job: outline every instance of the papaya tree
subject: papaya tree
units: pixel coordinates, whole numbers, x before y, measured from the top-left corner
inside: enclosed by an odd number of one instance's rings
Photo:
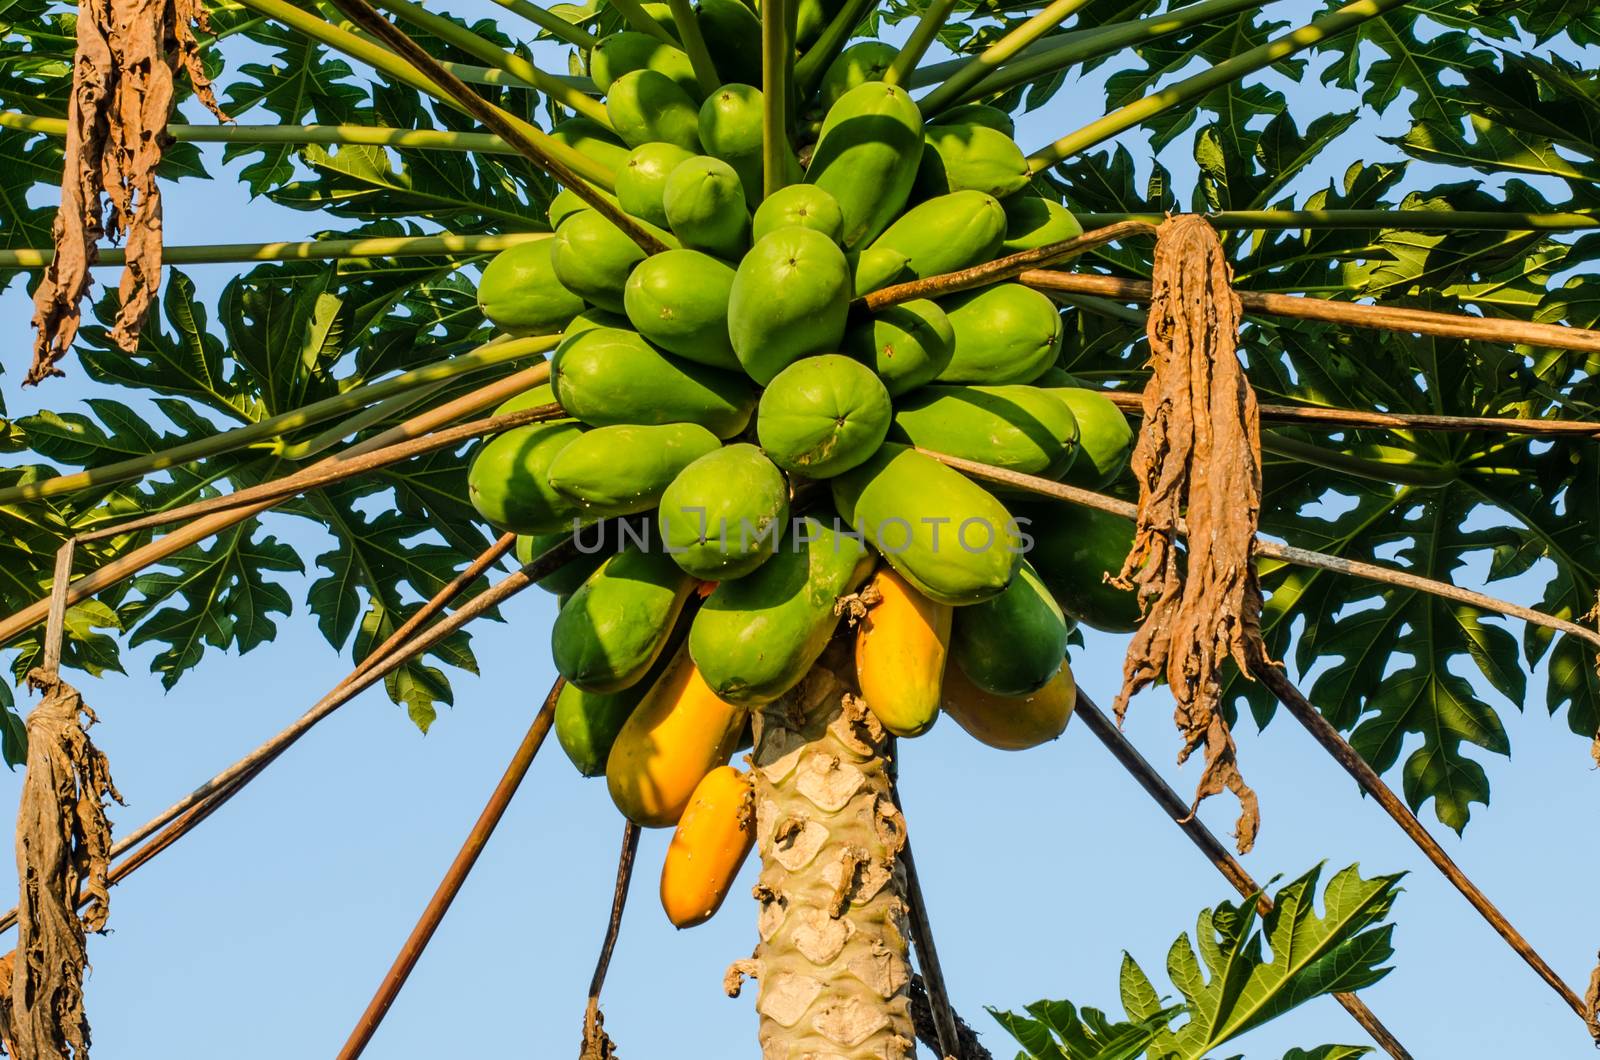
[[[1588,61],[1600,21],[1555,0],[1355,0],[1296,11],[1240,1],[610,0],[544,7],[517,0],[474,22],[405,0],[233,0],[139,8],[113,0],[0,0],[0,278],[33,299],[31,386],[80,371],[108,396],[3,422],[4,645],[15,678],[43,694],[31,712],[2,684],[6,761],[28,768],[19,821],[19,937],[0,1037],[19,1057],[88,1055],[84,934],[104,928],[110,887],[208,816],[321,718],[378,681],[424,731],[453,694],[445,666],[476,669],[466,625],[531,584],[559,598],[548,647],[558,678],[475,832],[341,1055],[360,1054],[547,734],[627,821],[614,916],[584,1021],[583,1057],[613,1056],[597,1007],[641,828],[673,829],[659,891],[670,922],[688,928],[717,914],[752,849],[760,860],[754,953],[729,956],[728,993],[754,978],[763,1057],[985,1056],[944,991],[896,786],[901,750],[945,716],[975,741],[1038,761],[1076,716],[1129,767],[1241,894],[1206,910],[1168,958],[1175,996],[1129,958],[1119,978],[1123,1018],[1061,1000],[993,1015],[1031,1057],[1200,1057],[1310,998],[1331,993],[1380,1049],[1409,1056],[1356,993],[1383,976],[1397,876],[1340,871],[1319,894],[1316,869],[1268,895],[1193,815],[1213,795],[1237,802],[1236,848],[1247,854],[1264,819],[1234,727],[1244,707],[1261,726],[1282,709],[1303,724],[1600,1040],[1600,975],[1582,998],[1463,875],[1415,815],[1425,806],[1457,833],[1489,798],[1488,771],[1468,750],[1510,754],[1495,698],[1522,705],[1541,666],[1545,706],[1600,755],[1595,384],[1600,82]],[[169,688],[216,650],[265,650],[296,606],[282,578],[311,567],[304,607],[356,669],[294,726],[131,835],[113,837],[103,807],[117,792],[64,667],[95,676],[144,643]],[[1077,683],[1070,660],[1086,629],[1128,636],[1116,720],[1152,684],[1173,698],[1181,761],[1200,752],[1192,804],[1167,789]],[[316,217],[305,242],[164,246],[161,219],[207,171],[201,143],[216,143],[250,194]],[[286,515],[322,527],[336,547],[305,557],[266,531]],[[1537,591],[1518,603],[1457,582],[1485,554],[1490,578]],[[210,299],[182,268],[234,267]],[[118,285],[85,303],[97,266],[121,267]],[[1291,1056],[1355,1056],[1366,1047],[1325,1045]]]

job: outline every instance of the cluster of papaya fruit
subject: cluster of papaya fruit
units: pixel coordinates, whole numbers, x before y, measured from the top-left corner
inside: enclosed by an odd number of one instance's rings
[[[699,29],[726,83],[707,94],[685,51],[631,29],[604,38],[585,58],[614,128],[578,118],[558,124],[551,135],[615,170],[615,204],[670,248],[652,255],[568,188],[551,203],[552,238],[507,249],[485,267],[478,298],[490,322],[511,335],[564,334],[551,359],[551,383],[515,398],[501,412],[557,401],[570,418],[505,431],[480,448],[468,474],[472,503],[493,526],[517,532],[524,562],[593,523],[612,530],[540,584],[563,598],[552,636],[554,662],[566,681],[554,722],[560,744],[584,776],[604,775],[618,809],[645,827],[678,826],[663,875],[663,904],[680,927],[711,916],[750,846],[746,778],[726,763],[749,736],[748,713],[796,686],[850,616],[861,696],[887,731],[909,738],[929,730],[942,710],[982,743],[1018,750],[1055,738],[1067,724],[1076,694],[1065,653],[1074,622],[1125,630],[1138,620],[1131,595],[1102,584],[1127,552],[1132,527],[1088,510],[1037,505],[988,491],[923,450],[1100,489],[1123,471],[1133,434],[1117,408],[1058,369],[1062,318],[1047,296],[1013,282],[863,314],[858,297],[888,285],[943,274],[1080,234],[1064,206],[1029,191],[1029,171],[1005,112],[977,105],[953,109],[927,124],[907,92],[880,79],[897,50],[869,40],[839,52],[805,107],[821,120],[815,141],[790,157],[782,188],[764,198],[759,20],[740,0],[698,0]],[[801,43],[827,12],[801,4]],[[666,28],[676,29],[667,5],[643,5]]]

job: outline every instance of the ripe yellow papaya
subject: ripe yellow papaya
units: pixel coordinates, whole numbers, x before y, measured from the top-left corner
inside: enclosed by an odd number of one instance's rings
[[[1065,729],[1075,708],[1076,684],[1068,662],[1063,661],[1055,675],[1042,689],[1028,695],[1015,697],[997,696],[978,689],[953,665],[947,668],[943,688],[943,709],[967,733],[988,746],[1003,750],[1025,750],[1056,739]]]
[[[718,698],[707,684],[684,646],[623,725],[608,756],[606,768],[607,785],[614,803],[625,816],[644,827],[670,827],[678,822],[702,778],[729,759],[746,723],[746,710]]]
[[[718,910],[753,847],[755,830],[750,777],[732,766],[721,766],[708,773],[697,785],[677,825],[664,860],[660,885],[660,901],[670,921],[679,929],[693,927],[710,919]]]
[[[857,625],[855,655],[858,685],[868,707],[888,731],[902,737],[915,737],[927,731],[937,721],[954,609],[925,597],[892,568],[879,568],[864,596],[875,590],[878,598]]]

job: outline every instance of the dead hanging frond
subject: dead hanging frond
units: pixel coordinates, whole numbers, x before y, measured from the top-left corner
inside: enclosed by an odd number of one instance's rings
[[[1250,850],[1260,823],[1256,796],[1237,769],[1235,742],[1221,709],[1222,663],[1229,655],[1247,676],[1251,659],[1266,657],[1258,626],[1262,600],[1252,560],[1261,500],[1259,419],[1255,397],[1234,347],[1242,309],[1231,287],[1231,272],[1215,232],[1202,217],[1185,215],[1167,219],[1159,228],[1148,326],[1153,375],[1143,393],[1143,426],[1131,460],[1140,491],[1135,540],[1116,584],[1136,590],[1144,616],[1124,664],[1124,683],[1114,706],[1120,723],[1131,696],[1164,675],[1176,700],[1175,719],[1185,741],[1179,762],[1203,747],[1206,763],[1194,804],[1227,788],[1242,803],[1236,833],[1240,853]],[[1177,546],[1180,524],[1186,522],[1187,546],[1181,567]]]
[[[2,1030],[18,1060],[88,1060],[90,1035],[83,1005],[82,983],[87,964],[86,933],[104,929],[109,907],[107,876],[111,843],[110,826],[105,813],[108,798],[122,801],[111,779],[108,763],[86,732],[96,719],[77,691],[47,670],[35,670],[28,679],[45,696],[27,717],[28,751],[16,833],[16,849],[19,883],[18,921],[19,939],[10,982],[9,1026]],[[88,896],[80,914],[80,890]]]
[[[623,839],[618,861],[612,906],[597,963],[592,977],[585,1011],[579,1060],[613,1060],[617,1055],[616,1045],[603,1028],[603,1014],[600,1008],[600,997],[619,933],[622,917],[630,887],[641,829],[631,820],[625,824]]]
[[[208,29],[205,9],[199,0],[80,0],[60,208],[53,225],[54,255],[35,294],[34,326],[37,330],[33,362],[24,381],[31,385],[63,372],[56,366],[70,348],[80,324],[80,309],[101,237],[126,238],[126,263],[119,285],[121,307],[111,335],[120,347],[131,352],[159,287],[162,262],[162,203],[155,172],[169,139],[166,127],[172,111],[175,69],[184,68],[199,98],[221,120],[226,121],[209,84],[192,24]]]
[[[1592,972],[1584,999],[1585,1021],[1589,1030],[1597,1045],[1600,1046],[1600,962]]]

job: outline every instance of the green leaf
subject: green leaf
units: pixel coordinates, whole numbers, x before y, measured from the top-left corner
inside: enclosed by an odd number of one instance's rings
[[[1077,1009],[1068,1001],[1042,1001],[1027,1007],[1027,1015],[989,1010],[1023,1048],[1021,1060],[1108,1060],[1147,1055],[1155,1060],[1200,1060],[1233,1039],[1283,1015],[1314,997],[1368,987],[1388,973],[1381,965],[1392,956],[1392,926],[1383,923],[1398,892],[1399,874],[1362,879],[1355,865],[1335,874],[1322,893],[1323,912],[1315,910],[1320,867],[1278,889],[1271,912],[1259,919],[1254,897],[1236,905],[1226,902],[1200,913],[1194,938],[1180,936],[1169,951],[1167,969],[1184,1002],[1165,1006],[1149,979],[1131,956],[1124,955],[1121,977],[1121,1000],[1129,1019],[1117,1022],[1092,1008]],[[1324,1046],[1310,1051],[1294,1050],[1287,1057],[1343,1058],[1360,1055],[1360,1047]]]

